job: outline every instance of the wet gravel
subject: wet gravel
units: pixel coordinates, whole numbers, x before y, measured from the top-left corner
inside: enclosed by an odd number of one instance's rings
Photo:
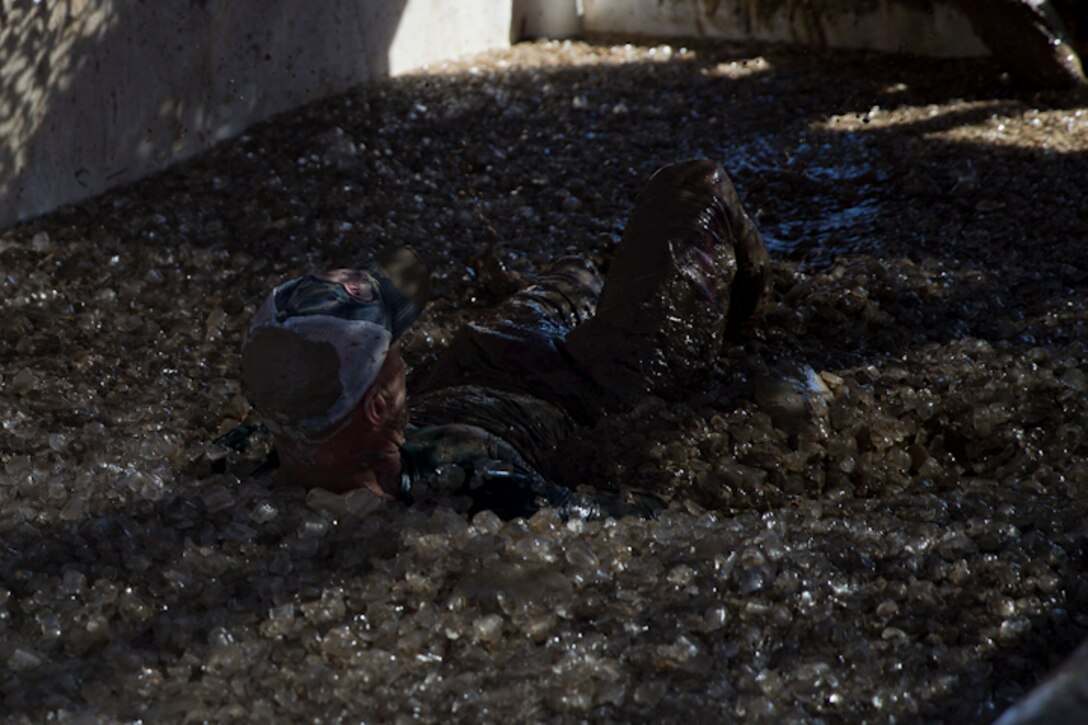
[[[860,54],[809,54],[763,45],[630,45],[531,43],[372,86],[287,114],[168,172],[0,233],[0,713],[12,720],[500,720],[989,721],[1088,635],[1086,244],[1088,240],[1088,108],[1081,99],[1018,90],[985,61],[932,61]],[[260,480],[193,473],[208,441],[252,415],[237,384],[240,334],[263,291],[310,267],[355,262],[376,244],[411,243],[436,267],[435,301],[405,342],[406,358],[421,375],[457,328],[562,252],[584,253],[606,266],[638,187],[656,166],[697,155],[725,163],[773,251],[774,298],[755,330],[674,400],[652,400],[574,436],[556,476],[573,485],[628,484],[672,497],[660,519],[562,523],[550,512],[511,522],[428,504],[407,508],[368,497],[270,489]],[[829,391],[825,417],[791,419],[759,393],[785,366],[812,365]]]

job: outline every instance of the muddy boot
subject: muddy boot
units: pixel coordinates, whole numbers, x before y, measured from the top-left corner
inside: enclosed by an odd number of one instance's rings
[[[971,21],[976,33],[994,56],[1014,74],[1037,85],[1056,88],[1085,87],[1088,82],[1068,28],[1059,15],[1054,3],[1047,0],[960,0],[960,6]]]
[[[511,297],[480,320],[467,325],[458,332],[450,346],[442,355],[421,386],[421,392],[464,385],[477,385],[534,395],[562,407],[579,420],[589,421],[596,415],[595,386],[563,352],[561,343],[570,331],[593,316],[602,284],[601,277],[592,263],[579,257],[566,257],[557,261],[535,283]]]
[[[719,355],[725,337],[742,331],[756,312],[768,288],[770,262],[760,234],[743,209],[735,188],[723,168],[712,161],[698,160],[667,166],[654,174],[639,197],[609,271],[595,316],[568,335],[566,349],[599,385],[628,406],[647,394],[662,394],[696,373],[707,369]]]
[[[776,365],[772,370],[753,376],[751,380],[752,396],[759,406],[771,419],[775,427],[792,436],[807,428],[811,430],[822,439],[826,439],[829,433],[829,405],[832,395],[826,384],[815,370],[808,365],[788,361]]]

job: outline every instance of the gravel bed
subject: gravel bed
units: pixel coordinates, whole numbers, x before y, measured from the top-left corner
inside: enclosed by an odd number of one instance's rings
[[[757,44],[628,44],[603,38],[595,42],[536,42],[365,87],[279,117],[164,173],[0,233],[0,713],[13,721],[496,721],[615,720],[988,722],[1030,688],[1088,634],[1087,246],[1088,108],[1083,99],[1025,92],[985,61],[935,61],[851,53],[816,54]],[[458,328],[564,252],[586,253],[605,268],[638,188],[657,166],[696,155],[723,162],[773,250],[774,297],[759,325],[675,400],[653,400],[574,436],[555,475],[571,485],[627,484],[657,491],[673,502],[658,520],[561,521],[549,511],[514,522],[428,503],[408,508],[367,496],[271,489],[261,480],[195,472],[209,440],[253,416],[238,386],[239,338],[264,290],[309,268],[355,262],[377,245],[415,244],[435,265],[435,300],[405,341],[406,358],[419,376]],[[786,365],[812,365],[831,392],[821,425],[784,419],[754,391]]]

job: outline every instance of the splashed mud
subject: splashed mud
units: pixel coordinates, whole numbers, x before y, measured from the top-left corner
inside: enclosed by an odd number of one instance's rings
[[[1088,109],[1062,96],[1020,96],[990,65],[845,54],[813,56],[761,45],[635,46],[605,43],[536,43],[369,87],[280,117],[174,170],[0,233],[0,710],[12,720],[512,720],[987,721],[1027,690],[1088,633],[1086,291]],[[656,167],[689,156],[709,156],[731,169],[746,207],[774,245],[772,303],[748,339],[726,348],[713,378],[689,381],[676,400],[646,399],[632,415],[610,417],[570,439],[561,477],[571,485],[615,482],[653,489],[675,500],[657,521],[560,522],[550,513],[504,523],[488,512],[469,519],[444,506],[399,507],[359,494],[269,490],[261,481],[187,473],[209,440],[252,415],[238,388],[239,338],[255,304],[273,283],[307,268],[349,262],[390,241],[415,245],[433,261],[435,300],[403,345],[418,379],[457,327],[497,301],[495,287],[467,263],[487,246],[509,278],[529,278],[560,253],[583,252],[605,267],[637,190]],[[820,421],[805,420],[775,371],[809,366],[819,375]]]

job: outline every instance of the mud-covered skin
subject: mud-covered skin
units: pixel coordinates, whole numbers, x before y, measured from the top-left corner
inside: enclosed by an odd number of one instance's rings
[[[664,394],[678,381],[706,369],[717,357],[727,335],[735,335],[750,322],[766,292],[769,281],[769,264],[765,246],[724,169],[713,161],[699,160],[670,165],[655,173],[639,197],[609,271],[595,316],[571,333],[566,349],[600,386],[629,406],[646,394]]]
[[[1081,26],[1084,10],[1069,2],[1052,3],[1047,0],[959,0],[959,6],[971,20],[973,29],[994,55],[1007,65],[1010,71],[1035,84],[1050,87],[1084,87],[1088,84],[1077,48],[1075,33],[1085,31]]]

